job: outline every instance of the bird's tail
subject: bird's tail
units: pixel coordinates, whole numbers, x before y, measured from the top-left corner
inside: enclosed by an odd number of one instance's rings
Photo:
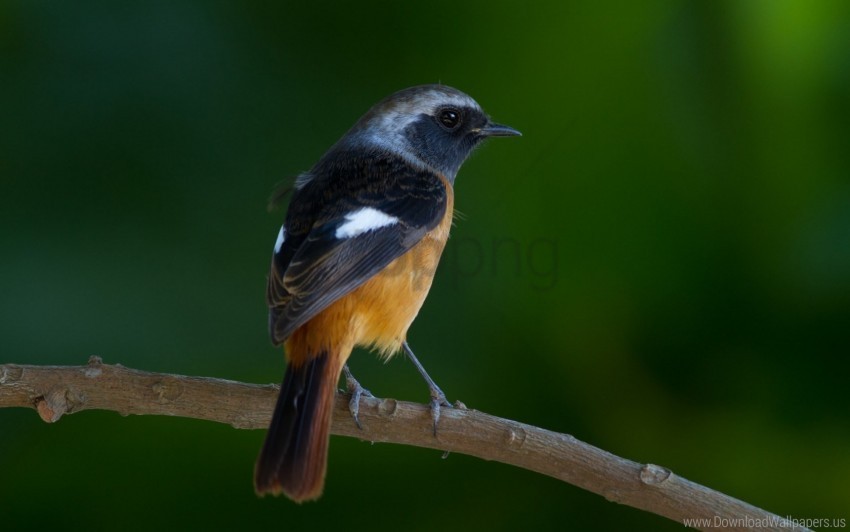
[[[323,352],[301,364],[288,364],[278,399],[264,445],[255,467],[255,489],[258,494],[270,493],[276,495],[282,493],[297,502],[317,499],[322,493],[326,469],[331,420],[335,390],[341,370],[341,358],[327,352]]]

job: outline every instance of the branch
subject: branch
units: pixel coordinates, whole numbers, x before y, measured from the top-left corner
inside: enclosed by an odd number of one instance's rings
[[[397,443],[455,452],[501,462],[545,474],[603,496],[607,499],[660,515],[695,528],[718,530],[809,530],[792,522],[721,493],[679,477],[666,468],[651,464],[640,464],[614,455],[566,435],[463,408],[443,409],[437,436],[433,435],[429,408],[425,405],[388,399],[362,398],[359,414],[363,429],[357,428],[348,412],[349,395],[341,394],[336,399],[332,433],[370,441]],[[219,379],[146,372],[104,363],[92,356],[87,366],[43,366],[7,364],[0,366],[0,407],[34,407],[45,422],[53,423],[65,414],[94,409],[115,411],[125,415],[168,415],[215,421],[243,429],[264,429],[268,426],[279,387],[272,385],[257,385]]]

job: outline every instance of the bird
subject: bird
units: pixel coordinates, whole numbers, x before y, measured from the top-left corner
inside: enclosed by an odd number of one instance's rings
[[[454,182],[461,165],[481,142],[490,137],[521,136],[518,130],[493,122],[474,99],[457,89],[439,83],[405,88],[379,101],[332,146],[311,169],[296,178],[284,221],[275,240],[266,293],[271,343],[284,347],[287,365],[269,428],[253,473],[256,494],[282,494],[298,503],[320,498],[324,488],[332,411],[338,382],[343,372],[352,395],[350,410],[359,427],[358,400],[366,391],[348,371],[347,361],[354,347],[368,347],[387,359],[403,349],[425,379],[430,389],[432,414],[435,431],[441,406],[451,406],[417,359],[407,341],[407,332],[426,298],[451,228],[454,208]]]

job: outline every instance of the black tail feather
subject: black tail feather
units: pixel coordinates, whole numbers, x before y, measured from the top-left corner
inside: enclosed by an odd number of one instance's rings
[[[332,405],[339,371],[327,353],[323,353],[298,366],[288,365],[267,436],[255,469],[255,488],[258,494],[269,493],[278,494],[282,492],[294,500],[299,501],[314,499],[320,495],[323,488]]]

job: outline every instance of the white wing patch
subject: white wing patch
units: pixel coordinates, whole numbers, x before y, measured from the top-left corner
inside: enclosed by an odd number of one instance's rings
[[[338,239],[352,238],[363,233],[398,223],[400,219],[370,207],[365,207],[345,215],[345,222],[336,229],[335,236]]]
[[[274,252],[275,254],[279,253],[282,246],[285,240],[285,230],[283,226],[281,226],[280,230],[277,237],[274,247]]]

